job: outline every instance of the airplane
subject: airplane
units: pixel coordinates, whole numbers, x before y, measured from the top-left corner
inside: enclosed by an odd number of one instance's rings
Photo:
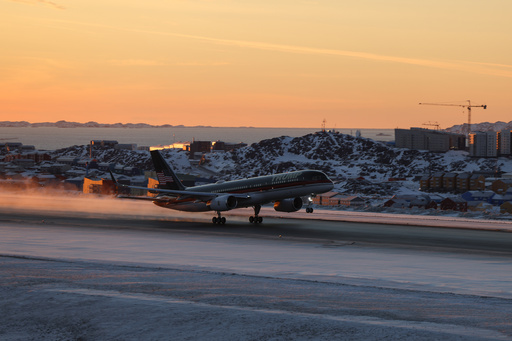
[[[249,216],[249,222],[257,224],[262,223],[263,219],[259,214],[262,205],[274,202],[274,210],[281,212],[295,212],[301,209],[303,205],[303,198],[330,191],[333,187],[333,183],[323,172],[315,170],[306,170],[228,181],[219,181],[215,183],[190,187],[185,187],[165,160],[159,150],[151,150],[151,155],[159,183],[158,188],[151,188],[119,184],[110,170],[110,175],[117,189],[122,188],[129,188],[146,190],[157,195],[153,197],[117,196],[122,198],[152,201],[156,206],[182,211],[195,212],[216,211],[217,215],[211,219],[214,224],[225,224],[227,219],[220,214],[223,212],[238,208],[254,207],[254,216]],[[306,207],[306,213],[312,213],[314,208]]]

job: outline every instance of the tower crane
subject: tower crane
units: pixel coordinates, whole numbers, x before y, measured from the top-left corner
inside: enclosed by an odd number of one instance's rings
[[[437,122],[430,122],[431,121],[422,124],[425,126],[432,126],[436,127],[435,130],[440,130],[441,128],[440,129],[440,124]]]
[[[448,106],[456,106],[460,107],[467,108],[468,112],[468,120],[467,133],[468,137],[471,130],[471,108],[476,107],[481,107],[486,110],[487,106],[488,105],[472,105],[470,100],[467,100],[468,104],[455,104],[435,103],[418,103],[421,105],[429,105]]]

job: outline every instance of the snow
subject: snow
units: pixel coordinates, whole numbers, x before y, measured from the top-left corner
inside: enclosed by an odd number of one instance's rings
[[[458,171],[493,170],[497,164],[485,159],[470,158],[467,152],[459,151],[450,151],[446,153],[438,153],[392,148],[382,143],[364,138],[355,138],[349,135],[332,132],[319,132],[295,138],[285,136],[264,140],[242,148],[224,153],[210,153],[205,155],[205,163],[203,167],[217,173],[225,180],[310,168],[322,170],[332,178],[341,180],[363,176],[379,181],[384,181],[391,177],[410,177],[434,170],[442,170],[448,172]],[[149,153],[138,151],[113,151],[106,148],[101,148],[96,151],[96,157],[103,162],[118,162],[125,165],[146,169],[151,166]],[[164,150],[165,156],[171,165],[180,173],[189,173],[198,172],[197,168],[193,167],[185,152],[178,150]],[[51,152],[54,158],[87,155],[87,146],[75,146]],[[512,161],[505,158],[498,158],[498,165],[503,170],[512,171]],[[258,168],[253,167],[258,164]]]
[[[466,151],[449,151],[445,153],[435,153],[389,147],[383,143],[334,132],[318,132],[300,137],[283,136],[265,140],[239,149],[223,153],[207,153],[201,161],[201,166],[195,166],[188,157],[188,153],[182,150],[167,149],[162,152],[168,162],[179,174],[191,174],[214,180],[231,180],[305,169],[316,169],[325,172],[335,183],[335,190],[346,195],[358,195],[376,209],[383,203],[395,195],[424,194],[419,189],[419,182],[412,180],[418,176],[439,172],[512,171],[512,159],[507,158],[487,159],[470,158]],[[95,152],[98,159],[103,162],[113,162],[145,169],[153,169],[149,153],[142,151],[115,150],[107,148],[98,148]],[[74,146],[51,152],[53,158],[87,156],[87,146]],[[388,178],[408,178],[404,181],[388,182]],[[76,168],[67,175],[72,176],[84,171]],[[109,178],[109,174],[95,172],[95,176]],[[496,205],[492,210],[492,214],[500,213]],[[365,181],[354,181],[362,176]],[[441,193],[445,196],[458,194]]]
[[[149,203],[87,197],[52,197],[0,195],[1,211],[16,215],[27,211],[44,212],[70,217],[70,225],[53,225],[51,221],[27,222],[6,218],[0,221],[0,275],[7,287],[0,285],[0,297],[7,312],[0,319],[0,338],[11,339],[75,339],[81,338],[110,339],[161,339],[173,334],[175,339],[332,339],[341,337],[354,340],[401,339],[415,340],[432,339],[464,340],[491,339],[502,340],[511,338],[512,261],[510,257],[487,254],[440,251],[423,248],[392,248],[338,241],[309,240],[275,236],[257,238],[231,233],[204,234],[193,231],[124,228],[123,221],[137,219],[143,227],[145,221],[157,219],[172,221],[209,221],[211,214],[187,214],[159,208]],[[512,229],[509,222],[483,221],[453,217],[433,217],[342,211],[317,211],[317,215],[298,213],[286,215],[294,218],[398,223],[411,222],[455,227],[475,221],[473,228]],[[113,228],[80,225],[80,218],[89,216],[110,221]],[[229,221],[246,221],[247,210],[233,210]],[[278,217],[283,214],[264,209],[265,216]]]
[[[125,264],[139,266],[163,267],[177,269],[181,268],[275,278],[283,278],[309,280],[320,280],[324,282],[357,285],[369,285],[386,288],[414,289],[423,291],[498,297],[512,299],[512,281],[510,277],[511,263],[509,257],[452,254],[445,252],[394,250],[369,246],[360,247],[342,243],[332,244],[318,244],[280,238],[273,240],[262,240],[225,236],[218,238],[210,236],[174,235],[170,238],[167,232],[129,231],[82,230],[66,226],[65,232],[62,227],[20,226],[4,226],[0,232],[2,254],[52,259],[90,261]]]

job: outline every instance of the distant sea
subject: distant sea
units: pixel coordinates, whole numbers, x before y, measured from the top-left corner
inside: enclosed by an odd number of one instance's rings
[[[53,150],[70,146],[88,144],[92,140],[115,140],[121,143],[132,143],[142,146],[169,145],[175,142],[198,141],[202,140],[211,141],[221,140],[225,142],[234,143],[242,142],[250,144],[266,139],[282,136],[298,137],[320,131],[320,128],[275,128],[221,127],[184,127],[162,128],[83,128],[31,127],[0,127],[0,145],[6,142],[20,142],[26,145],[33,145],[40,150]],[[344,134],[355,135],[357,130],[360,130],[362,137],[385,142],[394,141],[394,129],[339,129],[335,130]]]

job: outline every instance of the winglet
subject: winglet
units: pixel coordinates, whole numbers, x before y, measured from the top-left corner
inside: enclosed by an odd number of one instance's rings
[[[109,167],[109,171],[112,181],[115,182],[113,183],[117,185],[117,182],[111,170],[110,169]]]
[[[110,169],[109,167],[109,171],[112,182],[113,180],[114,188],[114,194],[117,196],[119,194],[119,190],[118,183],[114,175]]]

